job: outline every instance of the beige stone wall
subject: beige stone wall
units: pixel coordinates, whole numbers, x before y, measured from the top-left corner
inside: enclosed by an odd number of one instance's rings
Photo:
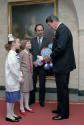
[[[84,90],[84,30],[80,30],[79,33],[79,84],[80,82],[79,86],[79,90]]]
[[[75,69],[72,73],[71,71],[70,85],[69,83],[70,88],[78,88],[78,52],[79,54],[78,50],[79,52],[78,45],[78,41],[79,43],[78,38],[78,21],[75,8],[74,7],[73,2],[68,0],[69,1],[65,0],[60,0],[58,4],[58,13],[60,20],[66,24],[70,29],[72,33],[73,37],[73,43],[75,55],[76,63],[76,67],[77,65],[76,71]]]
[[[83,12],[84,12],[83,6],[82,8],[84,1],[82,0],[80,0],[80,2],[79,4],[79,0],[59,0],[58,5],[58,13],[60,20],[66,24],[71,30],[73,35],[74,42],[73,42],[75,54],[76,61],[77,67],[77,69],[71,73],[70,84],[70,88],[78,88],[80,90],[84,90],[84,76],[83,78],[84,70],[84,56],[83,58],[84,53],[83,44],[84,44],[83,40],[84,42],[84,27],[83,28],[82,25],[84,26],[84,22],[80,19],[84,19],[82,15],[81,16],[81,11]],[[8,25],[8,2],[21,1],[31,1],[29,0],[0,0],[0,54],[1,52],[0,57],[0,85],[4,85],[5,84],[4,75],[4,66],[6,54],[6,52],[4,48],[4,45],[7,41]],[[49,87],[53,87],[54,89],[55,85],[55,82],[50,80],[49,82],[48,80],[46,86]],[[81,4],[80,5],[80,6],[77,5]],[[74,1],[74,5],[73,3]],[[79,9],[81,8],[81,10]]]
[[[79,22],[79,29],[84,30],[84,16],[83,11],[84,13],[84,0],[73,0],[73,2],[75,6],[76,9]]]
[[[79,84],[79,90],[84,90],[84,13],[83,15],[84,9],[84,0],[73,0],[77,13],[79,25],[79,48],[78,46],[79,50],[78,56],[79,60],[79,82],[78,80]]]
[[[0,85],[4,85],[5,81],[4,74],[4,68],[5,62],[6,52],[4,48],[4,44],[7,42],[7,38],[8,26],[7,19],[8,21],[7,17],[8,13],[7,15],[7,1],[5,0],[0,0]]]

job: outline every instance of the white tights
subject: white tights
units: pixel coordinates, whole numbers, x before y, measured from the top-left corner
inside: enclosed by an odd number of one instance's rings
[[[8,103],[7,101],[7,116],[5,116],[12,119],[16,119],[13,117],[18,115],[14,114],[14,103]]]
[[[29,106],[29,92],[25,93],[21,92],[20,107],[20,110],[24,112],[25,110],[26,107],[28,110]]]

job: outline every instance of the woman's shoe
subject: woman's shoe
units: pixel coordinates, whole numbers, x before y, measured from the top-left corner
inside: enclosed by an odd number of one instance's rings
[[[11,122],[19,122],[19,119],[13,119],[6,117],[5,120]]]
[[[21,111],[20,109],[20,114],[22,115],[26,115],[26,112],[25,111]]]
[[[34,113],[32,109],[30,108],[25,108],[25,112],[26,111],[33,113]]]
[[[22,117],[20,116],[15,116],[13,117],[17,120],[22,119]]]

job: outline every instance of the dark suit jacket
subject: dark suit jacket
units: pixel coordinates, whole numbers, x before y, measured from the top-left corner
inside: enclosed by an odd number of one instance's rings
[[[40,49],[39,48],[37,37],[33,38],[32,38],[31,42],[32,46],[32,50],[33,60],[34,62],[37,58],[37,55],[40,55],[41,51],[41,49],[48,46],[49,42],[49,40],[45,37],[43,37],[43,38]]]
[[[57,30],[55,36],[53,43],[52,52],[51,56],[54,68],[53,68],[55,72],[60,73],[66,73],[71,71],[76,68],[75,61],[74,53],[73,48],[73,40],[72,35],[70,31],[67,26],[62,23],[62,25],[61,23]]]

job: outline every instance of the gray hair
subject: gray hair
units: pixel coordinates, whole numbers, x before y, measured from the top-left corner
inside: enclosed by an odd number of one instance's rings
[[[51,22],[53,22],[55,19],[55,21],[59,21],[59,18],[58,17],[54,15],[51,15],[46,18],[46,23]]]

